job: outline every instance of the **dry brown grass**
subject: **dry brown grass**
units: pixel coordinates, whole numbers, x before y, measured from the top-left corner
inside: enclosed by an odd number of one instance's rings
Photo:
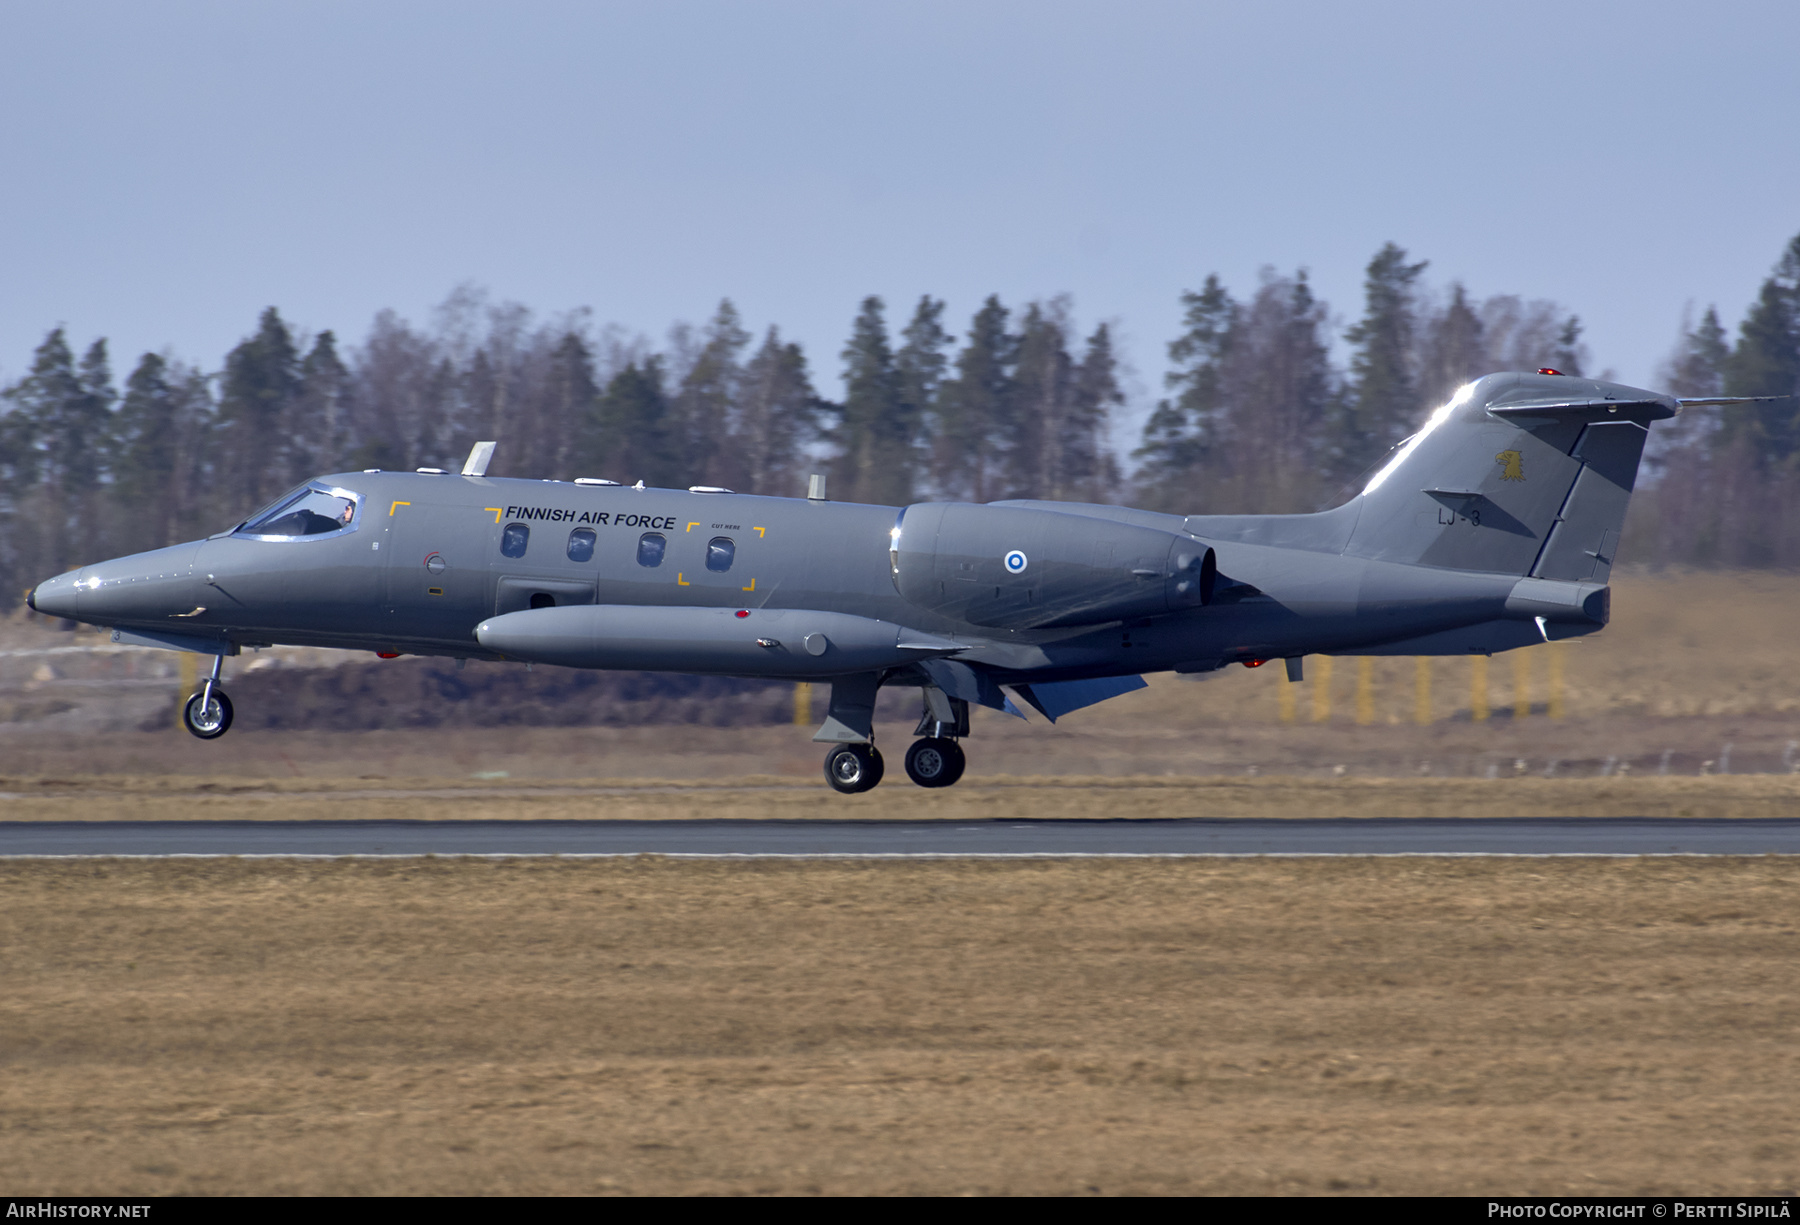
[[[532,782],[411,779],[347,780],[89,776],[0,779],[0,818],[7,821],[404,820],[974,820],[1132,818],[1451,818],[1502,817],[1800,818],[1800,775],[1544,779],[1213,777],[976,778],[944,791],[922,791],[899,778],[869,794],[847,798],[828,789],[822,780],[773,776],[694,783],[651,779],[599,779]]]
[[[0,862],[0,1192],[11,1194],[614,1192],[961,1192],[1794,1193],[1800,1171],[1792,1105],[1800,1085],[1800,865],[1788,859],[721,863],[629,861]]]

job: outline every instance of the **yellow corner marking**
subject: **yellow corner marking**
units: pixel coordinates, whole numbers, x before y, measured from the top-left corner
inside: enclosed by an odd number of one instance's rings
[[[486,511],[492,511],[495,516],[495,520],[496,524],[499,523],[504,508],[482,508]]]
[[[701,525],[697,522],[690,522],[684,530],[690,532],[693,527]]]
[[[685,580],[680,572],[678,572],[677,579],[678,585],[687,586],[691,584]]]
[[[752,583],[749,585],[740,589],[746,592],[754,592],[755,588],[755,579],[753,578]]]
[[[390,517],[393,517],[399,506],[404,505],[409,506],[413,504],[409,501],[403,501],[395,500],[390,507]]]
[[[764,537],[765,531],[764,527],[753,526],[753,530],[757,532],[760,538]]]

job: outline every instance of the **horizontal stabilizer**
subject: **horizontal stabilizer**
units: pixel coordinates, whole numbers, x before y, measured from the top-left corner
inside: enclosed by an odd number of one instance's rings
[[[1012,688],[1018,696],[1052,723],[1064,715],[1118,696],[1148,687],[1142,677],[1135,676],[1017,685]]]
[[[1634,419],[1658,420],[1670,418],[1676,414],[1661,400],[1560,399],[1492,406],[1486,410],[1494,416],[1507,420],[1543,418],[1548,419],[1601,420],[1611,416],[1626,415]]]

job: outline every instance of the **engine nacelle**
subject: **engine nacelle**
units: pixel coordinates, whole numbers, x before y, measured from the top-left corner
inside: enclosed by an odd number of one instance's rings
[[[1017,629],[1090,624],[1156,615],[1209,603],[1217,575],[1213,549],[1185,535],[1073,513],[960,503],[920,503],[904,509],[893,531],[890,555],[895,587],[903,598],[920,607],[976,625]]]

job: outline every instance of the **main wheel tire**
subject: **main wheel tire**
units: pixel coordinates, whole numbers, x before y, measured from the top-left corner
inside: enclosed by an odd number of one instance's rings
[[[222,736],[231,727],[234,713],[232,703],[223,690],[216,686],[211,690],[210,701],[204,689],[190,696],[182,711],[182,721],[187,730],[198,739],[209,740]]]
[[[868,744],[845,744],[833,749],[825,759],[824,770],[828,783],[840,793],[857,794],[868,791],[880,783],[885,771],[884,763],[878,750]]]
[[[942,787],[950,787],[960,780],[966,770],[966,755],[958,742],[952,740],[947,742],[950,760],[950,769],[947,775],[938,785]]]
[[[961,777],[966,761],[960,746],[953,740],[946,738],[922,738],[911,745],[905,757],[905,769],[910,779],[918,785],[928,788],[939,788],[951,785]]]

